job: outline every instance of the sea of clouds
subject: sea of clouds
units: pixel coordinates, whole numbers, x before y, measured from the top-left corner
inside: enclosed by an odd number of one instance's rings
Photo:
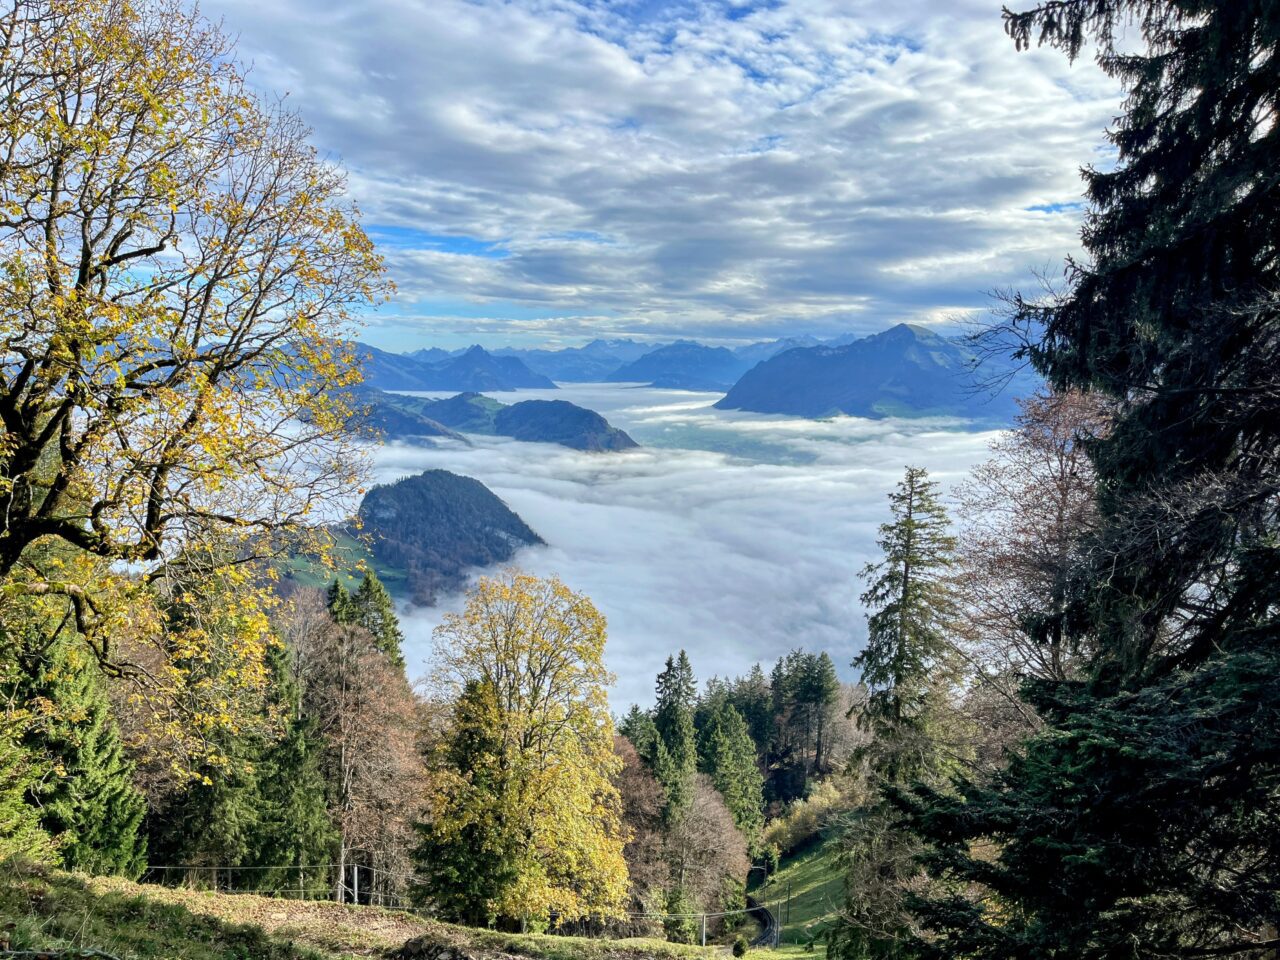
[[[640,451],[595,455],[552,445],[473,436],[471,446],[416,447],[394,444],[375,451],[375,480],[383,482],[436,467],[479,479],[516,511],[549,545],[522,550],[515,561],[522,570],[541,575],[558,574],[569,586],[590,596],[609,620],[608,664],[619,678],[610,701],[619,713],[632,702],[651,703],[654,677],[669,653],[687,649],[699,678],[742,674],[758,661],[768,664],[793,647],[828,651],[850,680],[848,664],[866,638],[857,572],[875,555],[876,527],[887,518],[887,496],[907,464],[924,466],[947,488],[984,457],[994,434],[957,421],[838,419],[814,421],[714,410],[711,405],[720,395],[609,384],[499,395],[503,401],[556,396],[597,410],[643,445]],[[428,673],[432,631],[446,612],[460,608],[464,598],[455,595],[437,607],[405,610],[406,655],[412,675]]]

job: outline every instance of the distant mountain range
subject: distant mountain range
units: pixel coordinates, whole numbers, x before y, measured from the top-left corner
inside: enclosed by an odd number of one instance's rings
[[[544,544],[543,540],[480,481],[441,470],[430,471],[369,490],[359,509],[360,522],[377,564],[402,572],[408,600],[418,604],[432,605],[440,594],[461,590],[471,569],[509,561],[520,547]]]
[[[642,383],[664,388],[725,392],[716,407],[811,417],[843,414],[867,417],[944,415],[987,420],[1007,420],[1015,411],[1013,397],[1029,394],[1039,384],[1031,375],[1009,373],[1014,378],[995,398],[978,388],[974,354],[965,341],[944,337],[920,325],[902,324],[868,337],[848,335],[824,341],[806,336],[750,344],[732,349],[685,341],[656,345],[627,340],[596,340],[583,347],[558,350],[484,350],[478,346],[451,352],[431,347],[406,356],[370,349],[365,381],[389,390],[458,390],[471,393],[555,385],[552,381]],[[568,410],[530,417],[519,429],[536,434],[550,422],[567,422]],[[419,407],[411,411],[453,429],[467,431],[467,427]],[[581,428],[564,425],[565,436],[596,435],[598,426],[582,423]],[[999,372],[990,363],[980,373],[984,380]],[[501,432],[494,422],[477,432]]]
[[[412,354],[395,354],[361,343],[356,345],[357,354],[361,357],[365,385],[383,390],[427,391],[431,390],[508,391],[523,388],[555,389],[555,383],[548,377],[530,370],[517,356],[495,356],[477,345],[459,353],[451,354],[437,348],[417,351]]]
[[[519,358],[530,370],[556,381],[567,382],[605,382],[609,375],[623,365],[636,360],[655,348],[653,344],[644,344],[626,339],[610,340],[595,340],[582,347],[557,350],[520,350],[508,348],[493,351],[494,355]]]
[[[826,345],[785,350],[751,368],[715,406],[719,408],[820,418],[841,414],[863,417],[946,415],[988,420],[1008,420],[1016,411],[1013,397],[1029,393],[1036,386],[1028,376],[1010,371],[1014,381],[996,397],[978,388],[974,372],[976,357],[965,342],[945,338],[919,325],[901,324],[886,331],[839,346]]]
[[[458,432],[503,436],[523,441],[552,443],[589,452],[621,451],[638,447],[635,441],[596,412],[562,400],[530,400],[508,405],[474,392],[461,393],[445,400],[401,395],[374,390],[363,390],[359,398],[368,411],[363,419],[373,426],[380,426],[383,439],[407,442],[443,437],[466,441]]]
[[[752,365],[724,347],[711,347],[688,341],[683,341],[653,350],[638,359],[619,368],[606,377],[606,381],[647,383],[661,388],[718,391],[727,390]]]

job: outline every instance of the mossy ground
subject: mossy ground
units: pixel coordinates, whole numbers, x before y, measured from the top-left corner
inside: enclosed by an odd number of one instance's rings
[[[405,912],[323,902],[290,901],[245,894],[223,894],[134,883],[114,878],[97,878],[8,862],[0,865],[0,949],[28,950],[93,949],[124,960],[353,960],[360,957],[381,957],[413,938],[426,936],[480,957],[544,960],[706,960],[726,954],[724,949],[681,946],[657,940],[613,940],[514,934],[460,927],[433,921]]]

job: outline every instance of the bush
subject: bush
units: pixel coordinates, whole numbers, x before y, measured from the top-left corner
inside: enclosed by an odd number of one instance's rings
[[[747,954],[749,947],[747,939],[744,936],[740,935],[735,938],[732,947],[732,955],[739,958],[743,957]]]
[[[837,814],[851,806],[851,802],[833,780],[826,780],[814,787],[808,796],[791,804],[783,815],[777,818],[766,827],[762,840],[765,847],[774,847],[783,854],[789,854],[816,837],[829,825]]]

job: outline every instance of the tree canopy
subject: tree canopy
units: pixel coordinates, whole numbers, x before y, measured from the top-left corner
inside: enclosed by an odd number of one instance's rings
[[[426,893],[444,903],[455,917],[472,922],[506,921],[537,924],[619,913],[627,898],[627,879],[620,802],[612,779],[622,767],[613,749],[613,725],[607,709],[606,689],[613,679],[604,667],[605,621],[589,600],[558,581],[513,573],[479,581],[462,613],[448,614],[436,631],[436,688],[452,713],[429,761],[433,781],[420,858]]]
[[[58,598],[102,664],[177,697],[197,695],[166,662],[174,646],[147,610],[155,606],[153,586],[178,564],[189,582],[272,542],[269,533],[310,522],[320,508],[351,493],[359,463],[345,434],[343,389],[358,377],[340,343],[355,309],[383,295],[382,266],[345,196],[344,174],[318,157],[299,118],[248,88],[227,34],[176,0],[131,4],[99,0],[17,0],[0,18],[0,85],[6,104],[0,127],[0,364],[0,605],[31,596]],[[241,678],[263,678],[261,632],[251,627],[240,636]],[[208,695],[187,715],[218,717]],[[31,553],[41,543],[70,548]]]

